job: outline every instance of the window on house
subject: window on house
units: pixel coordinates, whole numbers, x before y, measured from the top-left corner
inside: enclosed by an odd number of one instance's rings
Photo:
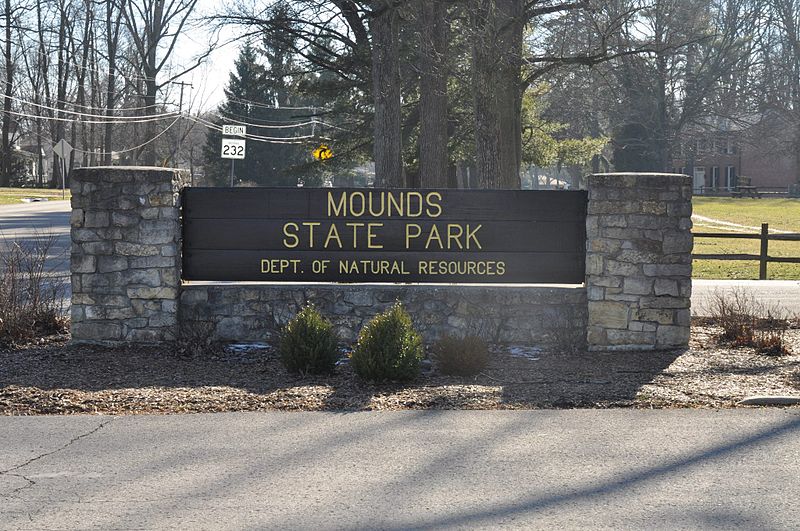
[[[720,166],[713,166],[711,173],[711,187],[715,190],[719,188],[720,170]]]
[[[734,166],[726,166],[726,188],[731,189],[735,188],[737,184],[736,183],[736,172]]]

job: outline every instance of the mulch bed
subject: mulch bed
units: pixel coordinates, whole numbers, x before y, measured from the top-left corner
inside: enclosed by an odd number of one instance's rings
[[[488,367],[476,377],[451,377],[438,374],[434,365],[427,363],[421,376],[413,384],[371,384],[360,381],[346,362],[330,377],[296,377],[285,372],[272,346],[255,349],[224,349],[199,357],[180,357],[168,348],[70,346],[67,337],[52,337],[20,348],[0,350],[0,415],[21,415],[94,413],[125,414],[278,410],[517,409],[542,408],[608,408],[735,407],[737,402],[749,395],[800,395],[800,330],[789,330],[787,337],[792,355],[776,357],[762,355],[749,348],[730,348],[718,345],[714,326],[694,326],[690,348],[684,352],[594,353],[567,354],[551,350],[501,346],[493,347]]]

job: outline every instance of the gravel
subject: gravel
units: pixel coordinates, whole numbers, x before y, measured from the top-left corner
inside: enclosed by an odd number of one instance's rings
[[[716,342],[717,330],[711,326],[695,326],[689,350],[682,352],[589,353],[565,354],[544,347],[494,346],[486,369],[476,377],[451,377],[438,374],[435,365],[427,361],[420,377],[412,384],[375,384],[359,381],[348,362],[339,364],[334,375],[322,377],[298,377],[285,372],[271,344],[241,345],[217,350],[200,357],[179,357],[168,347],[135,347],[115,348],[68,345],[68,337],[52,337],[20,348],[0,350],[0,415],[18,415],[95,413],[112,414],[138,414],[273,410],[517,409],[542,408],[598,408],[621,407],[646,408],[732,408],[749,395],[800,396],[800,330],[789,330],[787,337],[792,355],[777,357],[765,356],[747,348],[728,348]]]

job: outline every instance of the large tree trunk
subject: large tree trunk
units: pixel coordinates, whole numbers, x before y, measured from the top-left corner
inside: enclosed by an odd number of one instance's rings
[[[477,0],[473,24],[474,30],[472,56],[476,151],[476,171],[481,188],[517,189],[521,187],[519,172],[521,157],[521,111],[522,91],[521,70],[522,32],[524,25],[524,8],[522,0]]]
[[[443,0],[421,0],[420,13],[420,135],[419,139],[420,159],[420,187],[443,188],[448,187],[448,139],[447,108],[448,104],[446,63],[448,31],[447,6]]]
[[[401,99],[398,42],[398,13],[390,0],[379,0],[374,3],[375,7],[370,23],[373,38],[372,61],[373,94],[375,111],[374,130],[375,185],[398,188],[405,185],[402,156],[401,123]]]

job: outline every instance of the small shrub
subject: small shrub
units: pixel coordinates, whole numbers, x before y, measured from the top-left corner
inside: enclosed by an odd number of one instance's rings
[[[178,356],[190,358],[208,355],[216,353],[222,350],[221,345],[214,340],[215,328],[216,326],[214,322],[205,320],[188,320],[182,321],[179,329],[178,338],[175,342],[175,349]]]
[[[66,332],[69,320],[64,315],[64,301],[65,283],[64,278],[47,269],[47,258],[52,252],[56,242],[55,235],[36,235],[32,240],[0,242],[0,346],[12,345],[38,337]]]
[[[450,336],[444,336],[434,346],[433,353],[439,369],[443,374],[461,376],[474,376],[486,367],[488,360],[488,347],[485,341],[479,337],[472,335],[468,335],[462,338],[458,338]]]
[[[279,351],[284,365],[288,371],[302,375],[311,374],[331,374],[339,357],[338,338],[330,322],[322,316],[314,306],[307,305],[293,318],[285,328],[281,336]]]
[[[418,375],[421,361],[423,357],[422,337],[414,330],[410,316],[398,302],[391,308],[373,318],[360,332],[357,344],[351,356],[351,361],[356,374],[363,379],[377,381],[410,381]]]

